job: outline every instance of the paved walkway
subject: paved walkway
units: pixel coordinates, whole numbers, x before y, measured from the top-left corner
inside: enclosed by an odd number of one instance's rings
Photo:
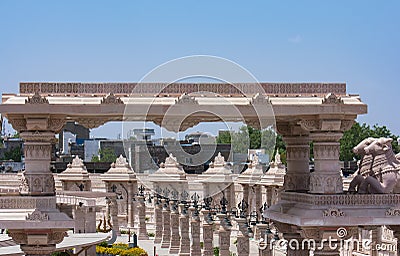
[[[139,240],[138,242],[138,246],[142,248],[148,252],[149,256],[155,256],[154,251],[154,245],[155,247],[156,255],[160,256],[171,255],[178,255],[176,254],[170,254],[168,249],[160,248],[161,244],[154,244],[154,238],[149,238],[149,240]],[[256,242],[251,240],[250,245],[250,255],[253,256],[259,255],[258,250],[258,248]],[[231,246],[230,248],[231,252],[237,255],[236,245],[233,244],[236,239],[236,238],[232,236],[231,239]],[[128,243],[128,235],[122,235],[118,237],[116,242],[119,242]],[[218,236],[214,236],[214,246],[218,246]]]

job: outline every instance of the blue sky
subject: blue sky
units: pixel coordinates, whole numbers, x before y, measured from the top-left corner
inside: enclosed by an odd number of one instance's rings
[[[251,71],[258,80],[268,82],[301,82],[305,81],[346,82],[350,93],[358,93],[369,106],[369,113],[358,119],[363,123],[387,125],[395,134],[400,134],[399,104],[400,44],[400,1],[254,1],[250,2],[218,1],[26,1],[11,1],[1,0],[0,8],[0,92],[17,92],[19,81],[138,81],[151,69],[171,59],[196,54],[216,55],[236,62]]]

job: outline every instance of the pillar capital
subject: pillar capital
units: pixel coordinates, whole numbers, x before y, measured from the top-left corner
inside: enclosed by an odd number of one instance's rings
[[[28,115],[30,116],[22,115],[9,115],[8,118],[9,123],[13,126],[14,129],[21,133],[25,131],[34,131],[32,132],[41,131],[41,132],[46,131],[56,133],[60,132],[64,126],[66,122],[65,116],[59,115]]]
[[[315,117],[313,118],[305,118],[301,119],[298,123],[301,127],[303,129],[310,132],[314,132],[318,131],[325,132],[343,132],[350,129],[354,123],[354,118],[350,119],[346,119],[342,117]]]

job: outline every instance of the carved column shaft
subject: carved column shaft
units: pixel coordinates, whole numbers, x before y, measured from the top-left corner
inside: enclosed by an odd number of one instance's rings
[[[155,238],[154,243],[161,243],[162,239],[163,229],[163,223],[162,208],[162,204],[160,201],[156,201],[155,208]]]
[[[167,202],[166,199],[162,199],[163,208],[162,211],[162,220],[163,226],[162,241],[161,248],[169,248],[170,246],[171,233],[170,224],[170,210]]]
[[[171,232],[171,240],[169,253],[171,254],[175,254],[179,252],[180,246],[180,239],[179,228],[180,230],[179,223],[180,225],[179,216],[179,212],[177,202],[171,200],[170,202],[171,212],[170,218]]]
[[[179,206],[181,213],[179,217],[179,224],[181,237],[180,238],[180,244],[179,255],[182,256],[189,256],[190,254],[190,245],[189,226],[189,217],[184,204],[180,204]]]
[[[20,187],[20,191],[22,195],[55,195],[55,190],[53,174],[50,170],[50,166],[52,147],[52,143],[54,140],[54,133],[50,132],[21,132],[20,136],[24,141],[25,170],[22,177],[22,181]]]
[[[190,221],[191,231],[191,235],[192,241],[190,253],[191,256],[199,256],[201,255],[200,236],[200,220],[199,216],[195,214],[195,209],[192,207],[189,208],[192,214],[192,217]]]
[[[213,236],[214,238],[213,229],[213,224],[211,223],[203,222],[203,256],[212,256],[214,255],[213,248]],[[203,216],[207,216],[209,212],[208,210],[204,210],[203,212]]]
[[[144,196],[138,196],[139,206],[139,234],[138,239],[143,240],[148,240],[147,230],[146,223],[146,209],[145,200]]]
[[[218,216],[221,221],[221,223],[219,229],[219,250],[220,256],[230,256],[230,248],[229,250],[230,244],[230,240],[231,230],[222,223],[225,216],[225,214],[218,214]]]
[[[246,235],[247,231],[246,225],[245,225],[247,220],[244,218],[237,218],[236,220],[238,224],[239,228],[238,234],[237,237],[237,245],[238,255],[249,255],[250,249],[250,244],[249,237]]]
[[[314,142],[314,159],[315,171],[311,174],[310,181],[310,193],[343,193],[343,183],[342,178],[340,174],[339,157],[340,147],[339,139],[342,137],[342,133],[323,133],[317,132],[319,133],[312,133],[311,135]]]
[[[309,164],[310,148],[309,144],[310,140],[308,136],[284,136],[283,139],[286,143],[287,161],[287,172],[284,178],[284,187],[286,191],[309,191],[309,181],[310,177]]]

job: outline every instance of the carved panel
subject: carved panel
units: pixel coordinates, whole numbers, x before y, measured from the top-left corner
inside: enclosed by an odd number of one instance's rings
[[[175,102],[175,104],[183,104],[194,105],[198,105],[198,101],[193,97],[190,96],[186,93],[182,94]]]
[[[102,101],[101,99],[101,104],[124,104],[124,102],[118,97],[117,97],[112,93],[110,93],[107,97],[103,97]]]
[[[326,95],[322,101],[323,104],[343,104],[343,100],[339,97],[337,96],[333,93],[330,93]]]
[[[25,102],[27,104],[49,104],[48,100],[44,97],[42,97],[38,92],[34,92],[36,93],[31,97],[28,97],[27,101],[26,99]]]
[[[323,217],[334,217],[332,218],[340,217],[344,217],[345,215],[345,213],[339,209],[337,208],[330,208],[328,209],[323,211]]]
[[[37,209],[35,209],[32,213],[28,214],[26,218],[27,221],[48,221],[49,219],[48,215],[44,213]]]

